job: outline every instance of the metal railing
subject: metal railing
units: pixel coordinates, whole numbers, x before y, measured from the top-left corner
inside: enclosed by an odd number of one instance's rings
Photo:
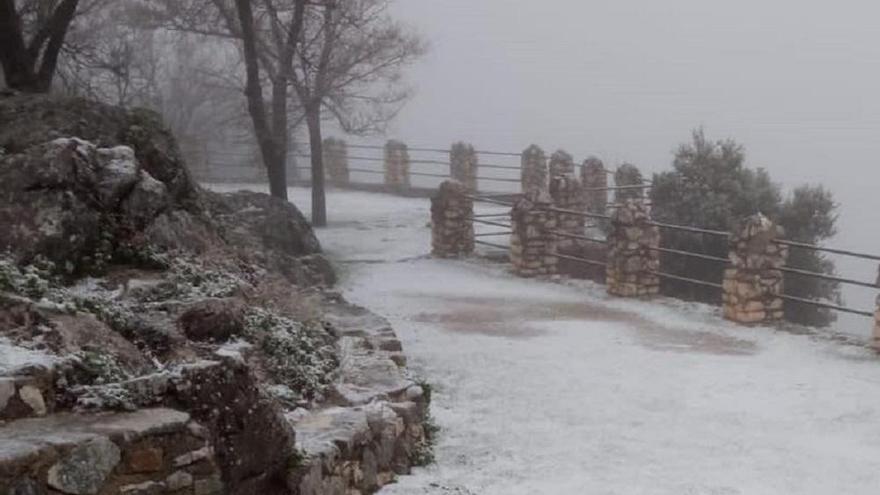
[[[876,282],[867,282],[833,274],[817,272],[782,265],[778,270],[784,273],[821,279],[826,281],[872,289],[880,288]],[[874,318],[874,312],[849,307],[829,301],[815,300],[782,293],[779,297],[784,300],[831,310]],[[773,241],[781,245],[876,261],[880,261],[880,255],[828,247],[782,239]],[[719,263],[725,266],[732,265],[731,259],[709,254],[688,251],[667,247],[657,246],[650,249],[661,253]],[[731,232],[654,221],[648,223],[659,228],[697,234],[728,238],[732,236]],[[660,271],[651,271],[650,273],[664,279],[677,281],[723,291],[723,284]],[[548,206],[545,210],[556,213],[578,216],[585,218],[608,220],[612,219],[611,215]],[[558,237],[600,244],[608,244],[607,239],[599,239],[575,233],[552,229],[548,232]],[[607,266],[607,263],[563,253],[555,253],[556,257],[570,261],[597,266]],[[471,194],[466,196],[475,201],[513,207],[513,202],[502,201],[494,197],[478,194]],[[511,227],[511,225],[478,220],[479,215],[474,215],[473,220],[498,226]],[[502,216],[504,213],[495,213],[493,217]],[[513,231],[502,234],[510,235]]]

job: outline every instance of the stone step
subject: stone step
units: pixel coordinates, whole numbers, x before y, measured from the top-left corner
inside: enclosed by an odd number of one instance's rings
[[[392,403],[380,401],[363,406],[351,407],[333,407],[316,411],[291,413],[287,416],[296,431],[297,447],[306,455],[296,475],[298,492],[302,495],[320,495],[328,493],[370,493],[394,480],[395,475],[408,473],[416,452],[426,439],[422,425],[424,418],[424,404],[413,402]]]
[[[132,495],[193,493],[205,495],[223,493],[223,486],[207,430],[192,420],[187,413],[162,408],[125,413],[77,414],[73,413],[53,414],[40,418],[19,419],[0,426],[0,493],[125,494]]]

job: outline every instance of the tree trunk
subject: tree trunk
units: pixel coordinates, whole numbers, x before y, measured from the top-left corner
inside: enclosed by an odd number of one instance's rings
[[[327,225],[325,190],[325,179],[323,157],[323,146],[321,128],[321,104],[310,104],[306,106],[306,119],[308,128],[311,160],[312,208],[312,226],[317,227],[323,227]]]
[[[16,9],[14,0],[0,0],[0,61],[7,85],[11,88],[27,92],[49,92],[55,74],[58,60],[68,29],[76,14],[79,0],[64,0],[58,4],[44,25],[38,27],[29,46],[25,41],[20,17]]]
[[[36,87],[36,75],[34,71],[34,62],[29,55],[23,37],[20,18],[15,8],[15,0],[0,0],[0,64],[3,70],[7,86],[19,90],[28,90]]]
[[[273,81],[272,108],[272,145],[274,149],[273,161],[269,167],[268,174],[270,185],[270,192],[273,196],[283,199],[288,199],[287,190],[287,148],[288,138],[287,104],[288,100],[287,89],[288,79],[279,77],[280,80]]]
[[[259,64],[253,14],[249,0],[235,0],[241,25],[241,30],[246,71],[246,87],[245,91],[248,103],[248,109],[270,183],[270,191],[273,196],[286,201],[287,197],[286,172],[285,164],[279,164],[279,158],[283,160],[286,155],[278,152],[278,147],[269,123],[261,86]]]

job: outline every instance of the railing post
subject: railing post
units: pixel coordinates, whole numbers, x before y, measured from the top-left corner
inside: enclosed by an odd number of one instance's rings
[[[644,178],[639,170],[635,165],[628,163],[624,163],[618,167],[615,173],[615,186],[632,186],[644,184]],[[620,204],[624,203],[627,199],[639,199],[644,197],[644,189],[617,189],[615,192],[615,203]]]
[[[323,146],[325,169],[328,177],[331,183],[336,186],[344,186],[350,183],[350,176],[348,164],[347,145],[345,140],[329,137],[324,140]]]
[[[756,214],[739,223],[735,228],[729,240],[731,268],[725,269],[723,285],[723,312],[726,319],[745,324],[767,323],[781,320],[783,316],[783,273],[780,269],[785,265],[789,249],[772,241],[783,235],[782,228],[776,225],[766,217],[760,214]]]
[[[574,161],[572,156],[564,150],[559,150],[554,152],[550,159],[549,168],[550,179],[557,176],[566,175],[574,175]]]
[[[606,212],[608,200],[608,175],[602,161],[595,157],[591,157],[583,162],[581,169],[581,180],[584,190],[584,200],[587,211],[591,213],[602,214]]]
[[[523,193],[529,193],[533,191],[546,191],[547,187],[547,178],[548,174],[547,165],[547,160],[544,152],[538,145],[531,145],[521,154],[521,185]]]
[[[650,224],[649,210],[641,199],[629,199],[615,209],[611,216],[611,229],[608,236],[608,247],[606,280],[608,293],[624,297],[632,297],[651,296],[659,293],[659,278],[656,274],[660,269],[659,252],[655,249],[659,247],[660,235],[659,228]]]
[[[473,146],[463,142],[459,142],[452,145],[450,152],[450,175],[452,179],[458,181],[472,191],[477,191],[478,158]]]
[[[518,275],[524,277],[531,277],[543,275],[551,275],[556,273],[558,259],[556,255],[556,237],[550,232],[556,228],[556,217],[549,209],[550,201],[545,193],[534,192],[525,195],[516,202],[511,213],[512,233],[510,239],[510,257],[514,272]]]
[[[551,178],[549,190],[553,206],[560,209],[572,210],[580,212],[584,211],[583,192],[579,181],[570,175],[561,175]],[[576,235],[584,236],[586,223],[584,216],[567,213],[556,212],[556,226],[558,231]],[[582,245],[582,241],[572,238],[559,236],[557,240],[557,249],[564,250],[572,250]]]
[[[432,232],[432,255],[443,258],[457,257],[470,254],[474,251],[473,200],[467,196],[468,191],[466,187],[457,181],[444,181],[435,196],[431,198]]]
[[[385,185],[390,188],[395,190],[406,189],[410,187],[410,177],[409,173],[410,165],[410,160],[406,143],[395,140],[390,140],[385,144],[384,163],[384,173]]]

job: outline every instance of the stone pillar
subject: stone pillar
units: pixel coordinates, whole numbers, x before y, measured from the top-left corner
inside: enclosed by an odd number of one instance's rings
[[[409,188],[410,184],[410,176],[409,174],[410,162],[407,145],[397,140],[390,140],[385,144],[384,163],[384,173],[385,185],[393,189],[402,189]]]
[[[472,145],[461,142],[459,142],[452,145],[450,152],[450,175],[452,179],[458,181],[472,191],[477,191],[477,181],[478,157]]]
[[[546,191],[547,187],[547,178],[548,174],[547,165],[547,160],[544,151],[536,145],[531,145],[521,154],[521,177],[522,193],[528,193],[535,191]]]
[[[344,140],[331,137],[324,139],[323,146],[323,151],[326,174],[332,184],[336,186],[343,186],[348,184],[350,180],[347,152],[347,145]]]
[[[731,268],[725,269],[723,285],[723,310],[725,318],[736,322],[750,324],[775,322],[783,318],[783,273],[780,269],[785,265],[789,249],[772,241],[784,235],[782,228],[776,225],[763,215],[757,214],[748,218],[735,227],[729,240]]]
[[[549,170],[550,178],[562,175],[574,175],[574,161],[572,156],[564,150],[558,150],[550,157]]]
[[[562,209],[578,211],[584,211],[583,191],[579,181],[570,175],[551,177],[549,190],[553,206]],[[585,216],[555,212],[557,230],[567,233],[584,236],[585,232],[586,221]],[[557,248],[561,250],[568,250],[583,245],[582,241],[572,238],[557,236]]]
[[[434,256],[445,258],[456,257],[472,253],[474,249],[473,208],[473,200],[467,197],[468,189],[462,184],[456,181],[445,181],[441,185],[436,195],[431,198],[432,232],[432,252]]]
[[[628,163],[624,163],[618,167],[614,174],[615,182],[615,186],[644,185],[644,180],[642,174],[635,165]],[[645,189],[617,189],[615,192],[615,203],[622,204],[629,199],[638,199],[643,198]]]
[[[558,260],[556,256],[556,237],[549,232],[556,229],[556,219],[554,214],[546,209],[550,206],[550,200],[546,193],[529,193],[519,199],[514,206],[511,213],[512,221],[512,228],[510,257],[514,272],[520,276],[529,277],[555,274]]]
[[[655,248],[659,247],[660,235],[658,227],[650,225],[649,211],[642,200],[629,199],[612,213],[611,228],[608,237],[608,249],[606,279],[608,293],[624,297],[652,296],[659,293],[659,278],[655,273],[660,269],[659,253]]]
[[[595,157],[591,157],[583,162],[581,169],[581,180],[584,191],[584,201],[587,212],[599,214],[605,214],[608,201],[608,181],[608,175],[602,161]]]

